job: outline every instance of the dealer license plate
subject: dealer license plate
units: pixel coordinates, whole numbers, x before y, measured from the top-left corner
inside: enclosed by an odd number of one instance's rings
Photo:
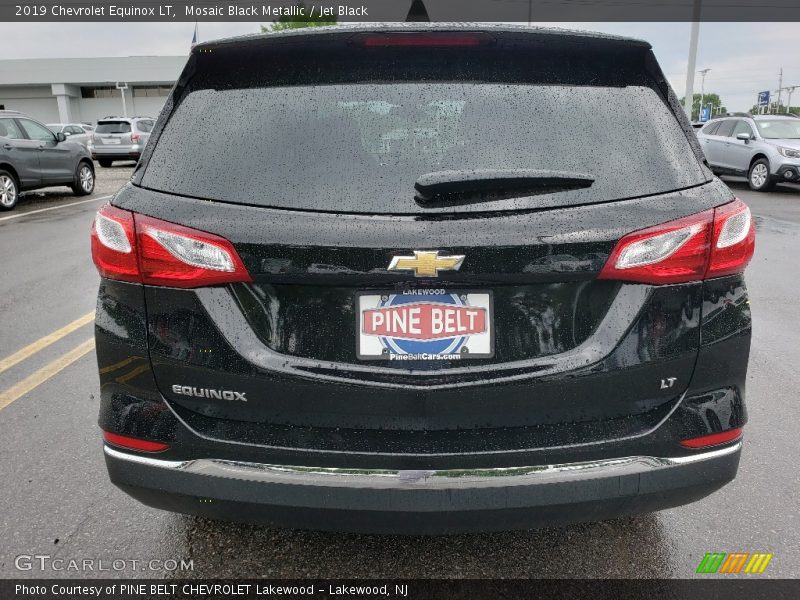
[[[418,361],[458,360],[464,358],[491,358],[494,354],[494,343],[492,297],[490,291],[470,292],[439,289],[420,289],[401,292],[365,292],[357,294],[357,355],[360,360]]]

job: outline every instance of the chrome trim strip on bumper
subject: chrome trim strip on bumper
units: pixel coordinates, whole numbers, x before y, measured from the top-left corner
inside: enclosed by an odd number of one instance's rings
[[[504,468],[442,470],[399,470],[330,468],[274,465],[214,459],[201,459],[182,461],[173,461],[122,452],[104,444],[104,454],[112,458],[157,468],[167,469],[200,475],[268,483],[356,488],[411,489],[415,488],[434,489],[466,487],[497,487],[565,482],[574,479],[620,476],[685,465],[724,457],[739,452],[744,442],[740,440],[733,445],[689,456],[668,458],[647,456],[638,456],[563,464]]]

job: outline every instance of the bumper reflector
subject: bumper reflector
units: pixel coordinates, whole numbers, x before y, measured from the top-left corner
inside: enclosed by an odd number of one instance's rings
[[[124,436],[104,431],[103,436],[106,442],[112,445],[119,447],[142,452],[160,452],[168,449],[169,445],[164,443]]]
[[[681,446],[694,449],[705,448],[730,442],[738,439],[742,436],[743,428],[735,428],[729,430],[700,437],[684,440],[680,442]]]

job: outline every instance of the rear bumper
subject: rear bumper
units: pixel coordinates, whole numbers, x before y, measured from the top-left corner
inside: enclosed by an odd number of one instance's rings
[[[253,522],[307,529],[385,533],[444,533],[520,529],[599,520],[664,509],[698,500],[730,482],[737,473],[742,441],[729,446],[684,457],[669,458],[642,456],[533,467],[423,471],[294,467],[209,459],[175,461],[131,454],[105,446],[105,459],[112,482],[139,501],[157,508],[218,519]]]
[[[104,158],[123,160],[124,159],[138,159],[141,155],[141,147],[137,145],[133,146],[119,147],[98,146],[94,145],[91,150],[93,159]]]

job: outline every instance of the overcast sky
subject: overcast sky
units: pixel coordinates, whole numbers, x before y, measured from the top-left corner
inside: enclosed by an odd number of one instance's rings
[[[783,67],[784,85],[800,85],[800,53],[796,50],[800,37],[800,23],[702,23],[700,29],[700,39],[696,69],[710,68],[705,85],[706,91],[719,93],[730,111],[746,111],[755,103],[757,91],[777,89],[779,68]],[[183,55],[188,53],[195,23],[181,23],[0,23],[0,38],[3,42],[0,58],[30,58],[153,55]],[[684,95],[690,23],[562,23],[542,25],[604,32],[641,38],[652,44],[658,59],[679,97]],[[259,22],[247,23],[199,23],[200,41],[260,31]],[[793,97],[792,105],[800,105],[800,88]],[[700,92],[700,78],[698,74],[694,92]]]

